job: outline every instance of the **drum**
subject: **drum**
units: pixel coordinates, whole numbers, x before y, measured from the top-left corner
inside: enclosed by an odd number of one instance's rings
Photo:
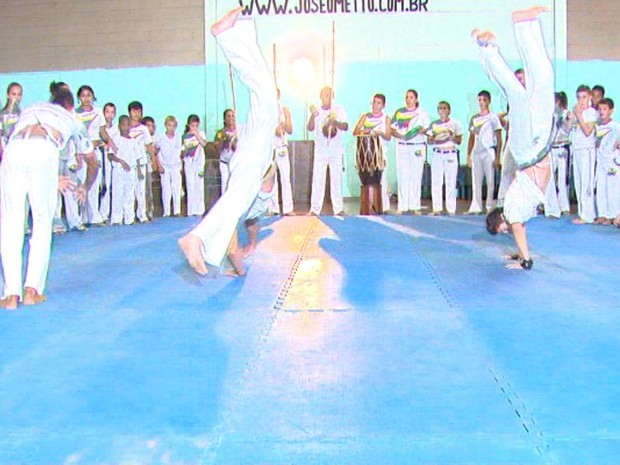
[[[356,166],[362,184],[361,189],[361,196],[360,215],[377,215],[383,213],[382,208],[381,179],[383,170],[385,166],[384,162],[382,144],[379,136],[357,136],[356,159]]]
[[[362,185],[367,185],[371,184],[380,185],[382,173],[384,165],[382,145],[379,136],[357,136],[356,159],[356,166]]]

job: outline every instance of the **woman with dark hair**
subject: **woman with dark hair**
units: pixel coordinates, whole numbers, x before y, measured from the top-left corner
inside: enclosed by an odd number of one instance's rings
[[[102,166],[103,160],[103,156],[101,152],[98,148],[102,145],[101,130],[106,124],[102,109],[93,105],[96,100],[95,92],[90,85],[83,85],[78,89],[77,96],[80,104],[75,110],[77,117],[84,125],[95,149],[98,165]],[[99,210],[99,190],[102,180],[102,171],[100,170],[93,189],[89,191],[88,198],[82,213],[82,220],[87,224],[103,224],[103,218]]]
[[[18,119],[21,112],[20,105],[23,94],[22,86],[19,83],[13,82],[7,86],[7,102],[0,112],[0,156],[2,152],[2,148],[8,143],[8,140],[12,133],[13,128]]]
[[[227,188],[228,180],[230,175],[229,164],[236,149],[238,140],[236,128],[236,121],[234,109],[225,109],[223,116],[223,128],[216,133],[215,139],[215,143],[220,155],[219,159],[219,163],[221,178],[221,195],[225,192]]]
[[[58,177],[59,153],[69,141],[74,141],[79,151],[83,154],[88,167],[86,184],[77,188],[81,198],[85,198],[88,189],[95,180],[98,169],[91,142],[83,135],[83,127],[73,113],[74,101],[70,89],[54,86],[50,102],[32,105],[25,109],[16,123],[0,169],[0,207],[3,217],[0,223],[0,247],[4,276],[4,298],[0,300],[0,308],[16,309],[20,300],[26,305],[34,305],[45,301],[44,293],[50,257],[52,222],[58,199],[57,190],[75,187],[66,177]],[[33,214],[33,223],[25,282],[22,279],[22,261],[24,233],[24,205],[29,200]]]

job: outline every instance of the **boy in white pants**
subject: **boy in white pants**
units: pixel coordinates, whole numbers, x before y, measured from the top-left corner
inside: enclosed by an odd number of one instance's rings
[[[130,137],[129,132],[130,120],[125,114],[119,118],[118,134],[112,136],[114,144],[116,148],[116,153],[110,152],[108,156],[112,163],[112,209],[110,222],[114,225],[127,224],[125,225],[133,224],[135,219],[135,183],[137,178],[136,171],[138,168],[138,160],[143,156],[142,152],[143,148],[137,140]]]
[[[176,131],[178,123],[174,116],[167,116],[165,120],[165,133],[157,136],[155,141],[155,145],[158,152],[158,158],[160,165],[161,193],[162,197],[163,213],[164,218],[171,215],[171,199],[173,206],[173,214],[178,217],[181,213],[181,171],[182,167],[181,156],[182,143],[180,134]]]
[[[446,209],[449,215],[454,215],[456,211],[456,184],[459,165],[457,147],[462,141],[462,126],[458,121],[450,118],[451,107],[447,101],[440,101],[437,108],[440,119],[431,123],[428,133],[428,143],[433,145],[433,153],[431,164],[432,215],[440,215],[443,210],[443,196],[444,178],[445,182]]]
[[[544,202],[551,169],[548,154],[553,141],[554,106],[554,72],[546,51],[540,23],[537,16],[548,8],[536,7],[514,12],[512,17],[518,49],[524,63],[526,87],[522,85],[512,72],[499,52],[493,33],[475,30],[472,34],[479,44],[482,64],[489,78],[496,83],[506,98],[511,112],[509,135],[511,149],[517,169],[516,175],[507,191],[503,209],[497,209],[487,215],[487,229],[490,234],[512,231],[519,253],[510,257],[519,261],[514,264],[508,264],[509,268],[530,270],[533,265],[528,246],[525,223],[537,214],[537,207]]]
[[[271,72],[264,59],[258,46],[254,22],[237,18],[241,13],[240,7],[227,14],[210,28],[212,33],[243,83],[248,87],[250,94],[250,106],[244,137],[239,141],[235,155],[231,161],[231,175],[229,181],[229,187],[198,225],[189,233],[179,240],[179,244],[190,266],[199,274],[207,274],[208,270],[205,262],[215,266],[220,266],[231,244],[235,244],[234,238],[239,221],[249,210],[255,201],[261,189],[264,175],[272,165],[273,131],[277,124],[277,102],[276,91]],[[242,270],[242,251],[234,246],[228,257],[236,270]]]
[[[583,224],[592,223],[596,218],[595,195],[596,132],[595,128],[599,113],[591,105],[591,89],[585,85],[580,85],[577,90],[577,102],[566,121],[566,128],[570,130],[571,150],[571,155],[573,162],[573,171],[575,188],[578,204],[578,217],[572,220],[574,224]]]
[[[597,142],[596,183],[596,205],[599,217],[593,222],[597,224],[610,225],[620,213],[620,151],[618,147],[620,140],[620,124],[612,119],[614,104],[613,100],[604,97],[598,102],[599,122],[596,129]]]
[[[500,165],[501,143],[501,123],[498,116],[490,111],[491,96],[488,91],[484,90],[478,93],[479,113],[471,118],[469,128],[469,134],[467,160],[467,164],[472,170],[472,202],[468,214],[478,214],[482,212],[482,188],[483,178],[486,178],[487,185],[486,198],[486,209],[489,213],[494,207],[495,167]]]

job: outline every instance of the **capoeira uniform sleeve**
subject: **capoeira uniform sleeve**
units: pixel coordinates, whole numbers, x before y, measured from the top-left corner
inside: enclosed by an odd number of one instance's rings
[[[276,91],[272,75],[263,57],[256,40],[256,29],[253,21],[241,18],[231,27],[215,37],[225,55],[237,73],[242,83],[248,87],[250,96],[250,105],[243,139],[239,139],[235,154],[230,163],[231,174],[229,180],[228,188],[204,218],[190,233],[200,238],[203,244],[204,261],[217,267],[221,264],[239,221],[250,209],[260,190],[263,175],[269,167],[272,161],[273,128],[277,126],[278,111]]]
[[[511,114],[511,123],[509,127],[510,148],[517,166],[523,168],[535,164],[546,156],[552,144],[553,137],[554,91],[554,76],[553,69],[545,48],[540,21],[536,20],[517,22],[514,26],[517,44],[524,66],[526,81],[526,89],[522,86],[501,55],[497,46],[493,44],[480,43],[480,50],[482,66],[490,79],[497,85],[507,101]]]

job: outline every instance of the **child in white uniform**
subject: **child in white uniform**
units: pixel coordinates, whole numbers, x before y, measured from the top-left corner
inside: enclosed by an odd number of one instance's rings
[[[96,99],[93,89],[87,85],[83,85],[78,90],[77,95],[81,105],[75,109],[76,116],[84,125],[95,149],[95,154],[100,167],[102,166],[103,160],[103,156],[99,148],[102,144],[100,133],[101,127],[105,126],[105,120],[102,109],[93,105],[93,103]],[[99,169],[94,186],[89,190],[88,197],[82,213],[82,219],[84,223],[96,225],[102,224],[104,220],[99,210],[99,191],[102,184],[102,169]]]
[[[152,137],[147,127],[141,123],[143,116],[143,108],[141,103],[137,101],[133,101],[128,106],[130,125],[129,133],[130,137],[137,140],[142,148],[142,157],[139,158],[137,163],[135,189],[136,211],[138,220],[142,223],[150,221],[147,214],[147,172],[155,158],[155,152]]]
[[[599,217],[593,222],[597,224],[610,225],[620,213],[620,151],[618,147],[620,140],[620,124],[612,119],[614,104],[613,100],[604,97],[598,102],[599,122],[596,129],[597,144],[596,181],[596,205]]]
[[[178,123],[174,116],[167,116],[165,120],[165,133],[157,135],[155,143],[161,168],[160,167],[161,190],[163,210],[163,217],[170,216],[171,210],[170,204],[172,199],[173,208],[172,211],[175,216],[181,215],[181,170],[182,168],[181,155],[182,146],[181,135],[176,131]]]
[[[207,144],[205,133],[200,130],[200,118],[196,115],[189,115],[184,133],[182,137],[182,153],[187,190],[186,194],[187,198],[187,212],[188,216],[201,216],[205,213],[204,186],[205,154],[204,149]]]
[[[580,85],[576,91],[578,101],[566,121],[567,128],[570,132],[571,146],[571,155],[573,162],[574,181],[578,204],[578,217],[573,220],[573,224],[581,224],[592,223],[596,217],[595,198],[595,190],[596,133],[595,128],[598,117],[597,111],[591,105],[591,91],[588,86]]]
[[[116,153],[110,152],[108,155],[112,163],[112,184],[113,188],[112,197],[112,201],[111,224],[115,225],[126,224],[133,224],[135,219],[135,189],[136,173],[138,161],[143,155],[143,148],[138,140],[131,138],[129,133],[130,119],[125,114],[119,118],[118,131],[112,134],[113,141],[116,148]]]

